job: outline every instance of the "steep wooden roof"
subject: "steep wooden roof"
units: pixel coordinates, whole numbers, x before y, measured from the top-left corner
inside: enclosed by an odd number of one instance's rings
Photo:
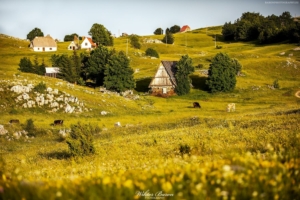
[[[159,67],[154,78],[152,80],[149,86],[150,87],[159,87],[170,86],[174,87],[177,86],[175,74],[176,74],[176,67],[177,61],[161,61],[162,64]]]
[[[35,47],[57,47],[57,45],[53,38],[49,35],[45,36],[47,37],[35,37],[32,41],[32,46]]]

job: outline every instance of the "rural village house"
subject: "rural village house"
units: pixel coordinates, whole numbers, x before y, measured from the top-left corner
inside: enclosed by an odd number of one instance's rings
[[[57,67],[45,67],[45,71],[46,70],[45,76],[52,77],[56,78],[56,77],[59,72],[59,68]]]
[[[34,51],[38,52],[42,52],[57,51],[57,44],[53,38],[49,35],[45,36],[47,37],[36,37],[31,41],[30,46]]]
[[[175,94],[174,88],[177,86],[176,81],[176,77],[175,79],[177,61],[161,61],[161,63],[155,75],[155,76],[150,83],[149,87],[150,88],[150,93],[155,96],[166,96],[164,97],[170,96]]]
[[[81,49],[92,49],[97,47],[97,44],[92,41],[92,38],[87,37],[83,38],[85,37],[82,37],[83,41],[81,44]]]
[[[78,44],[73,41],[72,41],[68,47],[68,50],[78,50]]]
[[[190,27],[187,25],[186,25],[184,26],[180,29],[181,34],[182,33],[187,32],[187,31],[191,31]]]

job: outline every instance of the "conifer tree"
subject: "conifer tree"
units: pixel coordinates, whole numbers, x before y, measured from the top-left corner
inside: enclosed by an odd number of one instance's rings
[[[176,66],[177,66],[176,77],[176,81],[177,85],[175,89],[175,91],[179,96],[187,94],[190,92],[191,82],[189,76],[193,71],[194,73],[194,68],[192,65],[192,59],[187,55],[183,56],[182,57],[178,62]]]
[[[122,51],[117,54],[112,55],[112,56],[107,65],[104,73],[105,75],[104,82],[104,86],[109,90],[111,90],[119,92],[123,92],[129,89],[131,89],[135,88],[135,81],[133,75],[133,70],[129,65],[129,60],[126,56],[124,52],[123,53]]]

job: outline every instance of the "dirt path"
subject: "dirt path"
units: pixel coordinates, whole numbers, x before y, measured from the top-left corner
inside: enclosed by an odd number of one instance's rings
[[[295,95],[296,97],[300,98],[300,90],[296,92]]]

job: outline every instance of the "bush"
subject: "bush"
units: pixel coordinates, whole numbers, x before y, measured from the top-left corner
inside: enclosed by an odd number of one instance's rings
[[[280,89],[280,87],[278,79],[276,79],[273,83],[273,87],[277,89]]]
[[[186,154],[190,154],[191,150],[190,146],[186,144],[184,145],[181,144],[179,148],[179,150],[181,154],[182,155]]]
[[[146,55],[149,56],[159,58],[159,55],[156,50],[152,49],[153,48],[148,48],[145,52]]]
[[[35,127],[34,122],[31,118],[27,120],[24,128],[25,130],[26,131],[27,131],[29,136],[31,136],[35,135],[36,128]]]
[[[75,124],[77,125],[71,125],[71,129],[70,136],[71,137],[67,138],[66,142],[68,145],[72,156],[83,156],[93,154],[95,153],[95,149],[93,145],[93,134],[96,133],[96,132],[98,128],[94,128],[90,125],[82,125],[79,123]]]
[[[34,91],[41,93],[44,93],[46,91],[47,87],[45,83],[43,82],[41,82],[34,87]]]
[[[217,44],[216,49],[221,49],[223,47],[218,45]]]

